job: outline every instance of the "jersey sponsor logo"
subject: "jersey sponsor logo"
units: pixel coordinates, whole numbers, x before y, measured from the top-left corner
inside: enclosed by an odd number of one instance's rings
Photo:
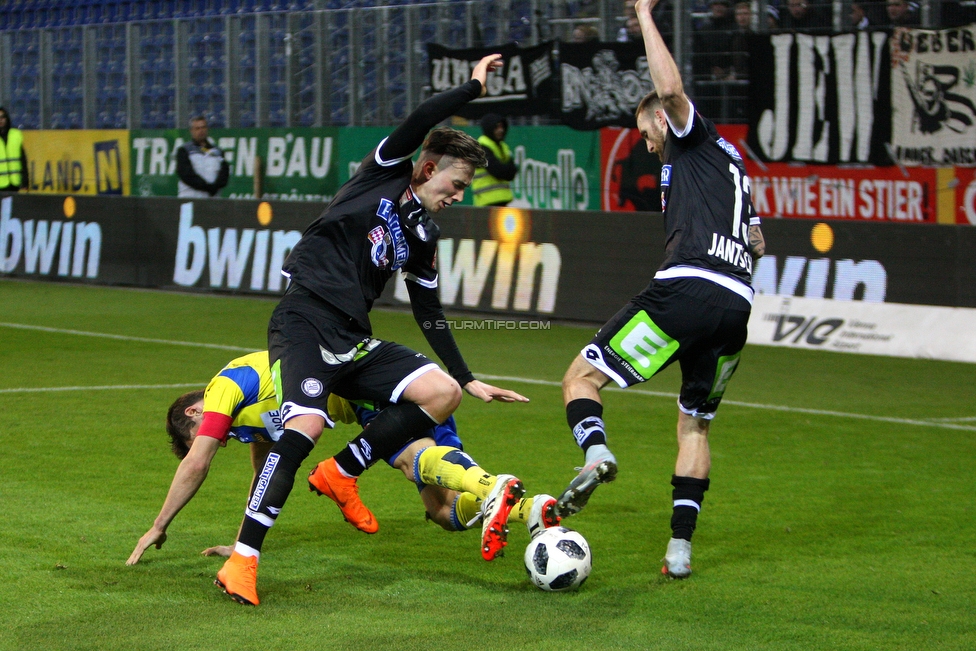
[[[313,398],[321,395],[323,391],[323,385],[317,378],[307,378],[302,382],[301,386],[303,393],[308,396]]]
[[[380,202],[377,212],[378,216],[383,219],[387,226],[394,250],[394,261],[391,267],[394,271],[400,268],[405,264],[409,255],[409,248],[404,234],[401,228],[398,214],[393,209],[393,202],[383,197]]]
[[[722,137],[719,137],[716,142],[718,145],[720,147],[735,160],[742,160],[741,156],[735,146],[730,143]]]
[[[641,310],[617,332],[609,342],[608,351],[629,371],[633,372],[643,381],[648,379],[658,372],[678,350],[680,343],[657,326],[645,311]]]

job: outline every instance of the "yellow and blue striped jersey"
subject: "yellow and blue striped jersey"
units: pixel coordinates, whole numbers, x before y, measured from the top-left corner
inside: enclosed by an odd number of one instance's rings
[[[270,369],[268,351],[260,351],[234,359],[213,378],[206,388],[204,396],[204,412],[214,412],[228,416],[232,419],[229,435],[244,443],[277,441],[283,431],[279,407]]]

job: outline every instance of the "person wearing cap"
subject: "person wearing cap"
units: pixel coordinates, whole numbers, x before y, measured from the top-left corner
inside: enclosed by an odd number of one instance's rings
[[[0,192],[14,192],[28,188],[27,160],[25,150],[23,146],[23,135],[20,129],[12,128],[9,114],[5,108],[0,107]]]
[[[519,171],[511,150],[504,141],[508,128],[508,120],[501,115],[490,113],[482,117],[481,124],[484,134],[477,140],[484,148],[487,160],[487,166],[476,170],[472,184],[472,188],[475,206],[505,206],[514,198],[511,189],[511,182]]]

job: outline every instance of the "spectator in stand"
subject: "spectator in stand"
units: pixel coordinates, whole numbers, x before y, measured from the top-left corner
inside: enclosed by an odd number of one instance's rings
[[[28,179],[28,171],[26,153],[23,147],[23,135],[20,129],[12,128],[9,114],[5,108],[0,107],[0,193],[17,192],[22,189],[27,190],[29,186]]]
[[[849,15],[851,26],[854,30],[862,31],[867,30],[870,26],[870,21],[866,13],[864,4],[860,2],[852,2]]]
[[[830,7],[822,4],[816,3],[811,0],[787,0],[786,11],[780,11],[780,28],[787,31],[814,32],[828,32],[831,28],[831,20]]]
[[[635,9],[635,0],[623,0],[623,13],[624,25],[619,29],[616,41],[621,42],[630,42],[643,43],[643,37]],[[661,0],[658,9],[657,23],[666,43],[670,43],[673,31],[673,9],[669,0]]]
[[[769,30],[778,30],[780,26],[780,13],[777,7],[771,5],[767,5],[766,12],[767,26]]]
[[[617,39],[618,42],[642,42],[642,35],[641,35],[639,22],[636,16],[626,18],[625,26],[620,28]]]
[[[920,24],[918,8],[917,4],[908,2],[908,0],[886,0],[886,9],[888,20],[888,24],[892,27],[918,27]]]
[[[476,168],[472,183],[473,201],[475,206],[506,206],[513,198],[511,184],[518,172],[518,166],[509,147],[504,141],[509,126],[507,119],[500,115],[489,113],[482,118],[481,123],[483,135],[477,139],[484,149],[487,162],[486,168]]]
[[[207,120],[202,115],[190,119],[190,131],[191,141],[180,146],[176,152],[176,168],[178,179],[178,196],[188,198],[209,198],[217,195],[221,189],[227,185],[229,177],[229,165],[223,156],[223,152],[209,140]]]
[[[751,3],[747,1],[740,1],[735,4],[733,11],[735,26],[731,39],[731,69],[728,79],[748,80],[749,76],[748,67],[748,35],[753,33],[752,23],[753,17]]]
[[[736,26],[731,10],[731,0],[710,0],[710,16],[694,34],[694,42],[697,65],[694,66],[696,77],[700,79],[725,80],[729,78],[732,65],[731,57],[732,33]]]
[[[584,43],[599,40],[599,31],[593,25],[585,24],[578,25],[573,29],[571,37],[571,42],[576,43]]]

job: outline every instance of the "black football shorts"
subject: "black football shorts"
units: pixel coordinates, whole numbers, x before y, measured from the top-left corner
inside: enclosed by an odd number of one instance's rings
[[[710,302],[706,299],[713,290],[705,280],[692,279],[666,282],[654,281],[605,324],[581,353],[586,360],[623,388],[646,381],[675,361],[680,363],[683,378],[678,407],[687,414],[706,419],[713,418],[729,381],[738,365],[740,353],[746,341],[750,305],[743,299],[732,308],[724,295],[716,294],[721,300]],[[678,291],[678,287],[695,289],[693,293]],[[714,292],[728,292],[714,285]]]
[[[330,428],[335,425],[328,413],[328,397],[333,391],[350,400],[364,400],[380,403],[396,403],[408,385],[416,378],[439,367],[425,356],[399,344],[374,338],[351,319],[306,291],[287,293],[273,312],[269,325],[269,356],[278,400],[281,405],[283,422],[296,415],[311,414],[322,416]]]

